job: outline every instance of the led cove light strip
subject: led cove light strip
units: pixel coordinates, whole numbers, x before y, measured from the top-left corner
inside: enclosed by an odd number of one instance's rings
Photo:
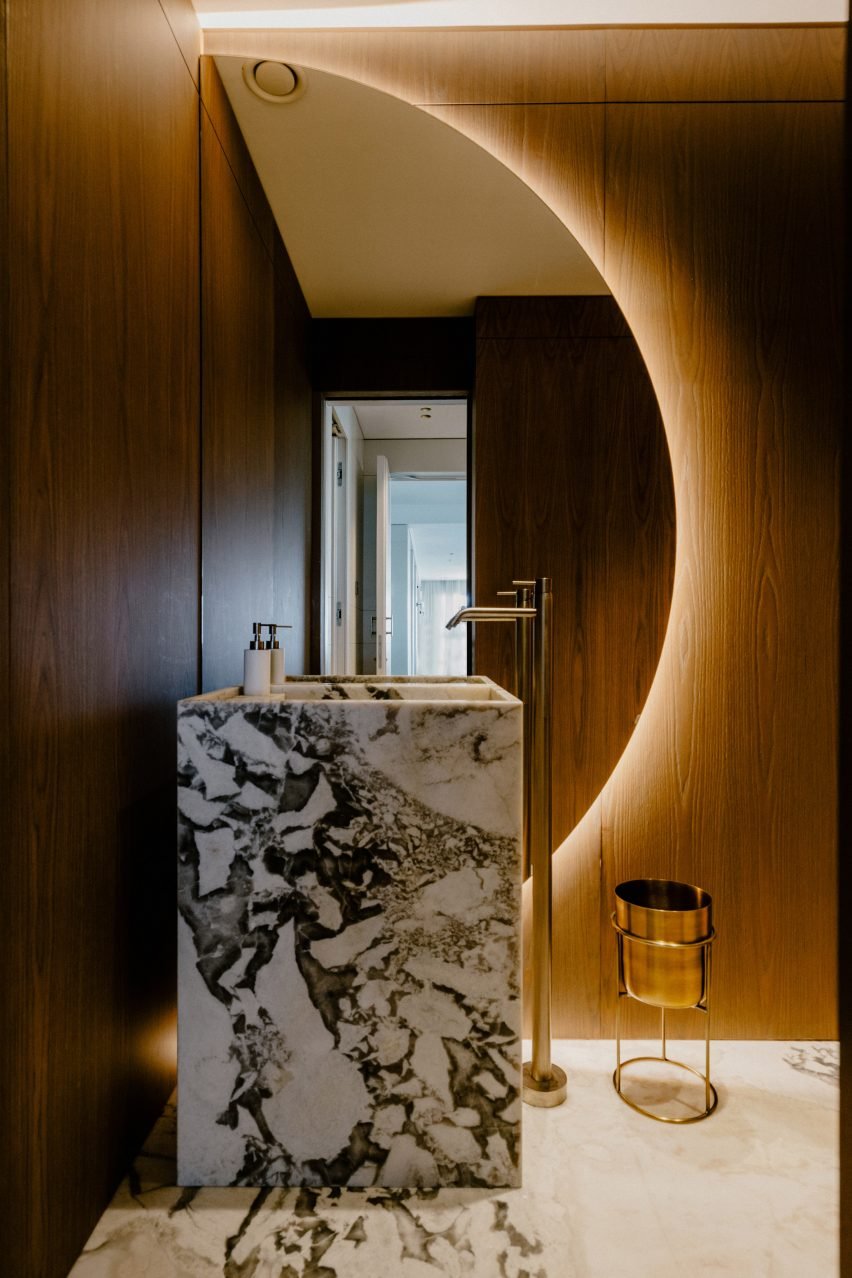
[[[525,0],[422,0],[418,2],[307,8],[271,8],[224,10],[202,10],[200,1],[197,16],[202,29],[310,29],[464,27],[599,26],[624,24],[665,25],[824,23],[845,22],[848,17],[849,0]]]

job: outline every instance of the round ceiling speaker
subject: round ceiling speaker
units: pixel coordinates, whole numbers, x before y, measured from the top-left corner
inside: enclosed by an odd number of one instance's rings
[[[305,82],[302,73],[285,63],[269,60],[264,60],[259,62],[243,64],[243,77],[249,89],[259,97],[268,102],[279,103],[291,102],[298,99],[305,91]]]

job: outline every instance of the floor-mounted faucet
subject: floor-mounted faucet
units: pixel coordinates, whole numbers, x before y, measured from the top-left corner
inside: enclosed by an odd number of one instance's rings
[[[527,1104],[550,1107],[561,1104],[567,1096],[567,1076],[551,1059],[552,910],[552,785],[551,772],[552,732],[552,579],[540,578],[535,581],[514,581],[515,606],[473,606],[460,609],[446,625],[449,630],[463,622],[517,621],[516,652],[516,693],[524,704],[524,863],[531,868],[533,897],[532,984],[533,1060],[523,1065],[522,1097]]]

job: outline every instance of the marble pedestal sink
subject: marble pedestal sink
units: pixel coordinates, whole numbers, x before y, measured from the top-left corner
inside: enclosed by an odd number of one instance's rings
[[[179,1183],[184,1185],[513,1186],[520,1184],[520,1078],[521,704],[487,679],[292,679],[265,697],[244,697],[238,687],[186,700],[179,704]]]

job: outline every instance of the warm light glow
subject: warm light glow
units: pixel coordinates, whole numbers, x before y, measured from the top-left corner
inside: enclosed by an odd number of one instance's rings
[[[656,25],[757,24],[845,22],[848,17],[848,0],[417,0],[382,4],[288,7],[273,3],[233,8],[234,0],[196,0],[197,17],[203,29],[310,29],[468,27],[599,26],[626,24]]]
[[[166,1071],[174,1072],[176,1068],[177,1056],[177,1022],[176,1013],[171,1013],[165,1017],[146,1035],[144,1043],[144,1055],[149,1064],[154,1065]]]

